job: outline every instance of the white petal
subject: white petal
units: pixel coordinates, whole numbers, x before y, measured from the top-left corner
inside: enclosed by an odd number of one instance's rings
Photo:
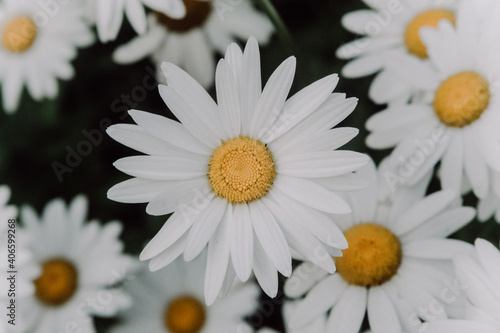
[[[205,298],[207,305],[213,304],[222,287],[225,278],[228,265],[231,247],[230,236],[231,238],[231,224],[233,219],[232,208],[231,204],[226,206],[226,211],[222,220],[209,243],[205,278]]]
[[[279,272],[288,277],[292,273],[291,262],[291,256],[287,242],[279,226],[271,213],[262,202],[256,201],[249,204],[250,214],[254,230],[261,245]]]
[[[291,276],[285,282],[284,288],[284,292],[287,297],[296,298],[301,296],[308,292],[317,283],[325,278],[328,274],[327,272],[320,268],[316,265],[310,262],[304,262],[295,268]]]
[[[266,252],[258,240],[254,243],[253,270],[257,280],[259,284],[263,290],[268,296],[273,298],[277,295],[278,289],[278,274],[276,269],[273,263],[269,258]],[[257,238],[254,234],[254,239],[258,239]]]
[[[146,13],[144,8],[140,2],[135,0],[125,0],[125,14],[131,25],[135,31],[139,34],[144,34],[147,28]]]
[[[367,56],[362,56],[350,62],[342,68],[342,75],[348,78],[353,78],[365,76],[373,74],[380,70],[383,66],[383,62],[380,55],[365,55]]]
[[[177,241],[170,246],[159,254],[152,258],[149,264],[150,271],[156,271],[170,264],[182,254],[186,248],[188,235],[186,232],[184,235],[180,237]]]
[[[231,240],[231,256],[234,269],[240,280],[244,282],[248,279],[252,271],[253,255],[253,228],[249,210],[247,204],[240,204],[234,206],[234,217]]]
[[[127,157],[117,160],[113,165],[121,171],[135,177],[159,180],[176,180],[196,178],[207,174],[207,162],[191,153],[187,154],[172,153],[168,157],[164,156],[135,156]]]
[[[150,259],[158,255],[173,244],[184,235],[193,223],[193,219],[188,217],[181,211],[174,213],[164,224],[160,230],[146,246],[141,253],[139,257],[141,261]]]
[[[159,181],[136,178],[132,178],[117,184],[110,188],[107,193],[107,197],[112,200],[124,203],[142,203],[151,201],[164,189],[169,185],[169,181]]]
[[[254,37],[250,37],[245,48],[243,57],[242,74],[240,85],[241,117],[242,135],[246,136],[250,135],[250,125],[254,115],[255,109],[261,96],[262,87],[260,63],[260,54],[258,45],[256,40]]]
[[[259,139],[266,134],[275,120],[281,112],[294,78],[296,63],[295,57],[291,57],[287,59],[276,69],[267,82],[258,103],[255,108],[255,112],[251,121],[250,130],[250,136],[254,138]]]
[[[292,329],[299,328],[311,322],[330,310],[340,298],[343,293],[346,289],[348,285],[338,273],[325,278],[310,290],[304,299],[299,302],[289,322],[289,325]]]
[[[490,243],[482,239],[476,239],[475,244],[479,259],[483,268],[484,268],[487,273],[492,281],[500,281],[500,265],[499,267],[500,259],[500,253],[496,247]]]
[[[186,9],[183,1],[179,0],[141,0],[145,5],[155,10],[155,11],[159,11],[172,18],[177,19],[182,19],[186,13]]]
[[[442,188],[454,191],[456,193],[460,193],[462,185],[462,178],[464,173],[464,145],[467,145],[467,140],[463,141],[463,136],[456,132],[451,133],[450,145],[443,155],[441,163],[440,175]],[[467,161],[465,163],[467,166]]]
[[[450,191],[443,190],[432,194],[428,196],[413,206],[405,213],[398,218],[398,221],[394,227],[393,232],[397,235],[401,235],[410,231],[429,219],[433,217],[443,210],[456,198],[457,194]]]
[[[167,143],[154,137],[146,131],[137,125],[125,124],[117,124],[109,127],[106,131],[108,135],[118,142],[124,145],[143,153],[151,155],[166,155],[170,153],[173,147]]]
[[[403,250],[405,255],[417,258],[430,259],[440,259],[451,260],[456,254],[467,254],[472,252],[473,248],[471,244],[459,240],[449,239],[423,239],[419,240],[416,240],[404,245]]]
[[[184,252],[184,258],[186,261],[190,261],[199,255],[205,247],[223,218],[226,206],[228,204],[226,200],[215,196],[211,201],[203,207],[200,207],[198,215],[191,228],[188,238],[188,243],[185,251]]]
[[[337,195],[333,193],[321,186],[313,182],[306,179],[284,176],[286,175],[279,175],[273,184],[279,189],[292,198],[311,207],[328,213],[339,214],[351,213],[351,210],[347,203]]]
[[[472,188],[476,196],[480,198],[484,198],[488,195],[488,191],[490,186],[489,181],[489,171],[484,159],[480,156],[472,141],[470,140],[465,140],[464,143],[465,146],[464,149],[465,156],[464,157],[465,171],[469,179]]]
[[[156,137],[180,148],[199,154],[206,155],[210,155],[213,153],[213,149],[212,149],[191,135],[187,129],[181,124],[171,119],[150,113],[135,110],[131,110],[129,113],[135,122],[141,127]]]
[[[221,59],[218,64],[216,71],[216,82],[217,100],[221,114],[221,120],[227,134],[227,138],[235,138],[240,134],[241,128],[241,116],[239,95],[232,71],[227,62],[223,59]]]
[[[331,311],[327,324],[327,332],[358,333],[360,329],[366,311],[367,297],[367,290],[368,289],[351,285],[345,290],[340,299]]]
[[[375,287],[369,289],[367,306],[368,316],[371,330],[375,333],[397,333],[401,332],[401,328],[397,314],[391,301],[385,291],[380,287]]]

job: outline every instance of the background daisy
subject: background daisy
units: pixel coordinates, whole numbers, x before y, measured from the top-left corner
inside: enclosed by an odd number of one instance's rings
[[[500,172],[500,137],[496,129],[500,124],[499,85],[494,81],[500,74],[497,59],[500,55],[500,49],[491,46],[497,38],[498,30],[493,28],[500,12],[495,3],[488,1],[467,1],[462,1],[457,16],[456,29],[449,21],[441,21],[437,29],[422,28],[420,35],[427,46],[430,61],[435,68],[434,72],[428,71],[425,75],[427,91],[434,96],[432,103],[415,103],[391,107],[371,117],[366,123],[366,127],[373,132],[367,139],[367,144],[374,148],[386,148],[396,146],[390,157],[390,163],[395,173],[406,178],[407,184],[412,185],[440,161],[440,177],[442,187],[459,193],[465,184],[469,184],[475,195],[484,200],[490,190],[500,194],[500,182],[491,182],[492,174]],[[422,66],[401,66],[398,71],[416,80],[426,69]],[[468,23],[477,21],[484,22],[478,28]]]
[[[100,42],[108,42],[116,39],[123,22],[123,17],[126,16],[132,27],[137,33],[142,34],[146,32],[147,25],[146,18],[146,11],[145,6],[155,11],[160,12],[176,19],[181,19],[187,12],[182,0],[84,0],[87,5],[87,17],[91,23],[95,23]]]
[[[466,332],[491,333],[500,331],[500,321],[498,315],[498,311],[500,308],[500,286],[499,281],[500,253],[496,247],[490,243],[482,239],[477,239],[475,243],[475,252],[470,256],[459,256],[454,260],[456,272],[460,281],[463,285],[468,301],[468,305],[464,319],[458,320],[451,320],[435,322],[429,324],[425,331],[429,333]]]
[[[228,45],[238,39],[246,40],[252,35],[262,44],[268,43],[274,28],[266,16],[256,11],[251,1],[243,0],[231,4],[200,0],[184,0],[186,8],[186,15],[181,19],[176,19],[158,12],[152,13],[148,20],[148,31],[143,35],[118,48],[113,56],[115,61],[122,64],[132,63],[150,55],[154,63],[158,66],[165,60],[183,68],[193,77],[205,87],[209,87],[214,83],[215,63],[213,55],[216,51],[223,55]],[[165,82],[161,74],[158,81]]]
[[[93,41],[93,36],[83,17],[84,13],[83,7],[76,3],[71,2],[57,5],[53,10],[58,12],[51,16],[42,10],[38,1],[34,0],[5,0],[0,3],[0,24],[2,36],[2,42],[0,48],[0,82],[2,90],[3,107],[7,113],[16,112],[24,87],[26,87],[32,98],[38,101],[44,98],[54,98],[59,92],[57,79],[69,80],[75,75],[71,62],[76,56],[77,47],[89,46]]]
[[[135,178],[116,185],[108,191],[109,198],[121,202],[149,202],[146,211],[153,215],[173,214],[142,252],[140,260],[151,260],[150,269],[156,270],[167,265],[182,253],[188,262],[197,256],[208,246],[208,257],[205,294],[208,305],[214,301],[225,279],[234,279],[233,268],[240,280],[246,281],[253,269],[259,283],[267,294],[274,298],[278,288],[277,271],[288,277],[291,272],[290,247],[306,257],[313,257],[313,251],[321,250],[337,256],[347,244],[343,235],[326,213],[347,213],[351,208],[333,191],[358,189],[366,184],[351,173],[368,162],[367,156],[349,151],[333,151],[352,139],[359,131],[351,128],[330,129],[351,113],[357,103],[355,99],[345,99],[344,94],[331,94],[338,81],[336,74],[329,76],[312,84],[285,101],[295,73],[295,58],[290,57],[277,68],[262,91],[260,79],[260,57],[256,39],[250,38],[244,52],[234,44],[229,47],[225,58],[219,62],[216,77],[218,106],[193,78],[173,64],[163,63],[163,68],[168,85],[159,87],[160,95],[181,123],[141,111],[131,111],[130,115],[138,125],[114,125],[107,131],[112,138],[147,155],[123,158],[115,162],[115,167]],[[318,264],[330,273],[334,271],[333,260],[329,257]]]
[[[21,217],[25,227],[21,231],[20,238],[32,237],[29,247],[34,256],[34,260],[41,266],[41,274],[33,281],[36,295],[23,301],[23,317],[30,331],[35,329],[37,333],[46,333],[61,332],[69,329],[84,332],[95,332],[92,315],[107,317],[113,316],[119,310],[132,305],[129,296],[120,289],[113,287],[128,277],[132,272],[136,263],[131,257],[122,253],[123,246],[118,237],[122,229],[120,224],[114,220],[101,227],[97,221],[86,222],[87,200],[84,196],[77,196],[67,208],[61,199],[54,199],[47,204],[40,219],[30,207],[23,207]]]
[[[459,316],[463,311],[463,298],[444,299],[441,292],[452,279],[451,258],[458,253],[469,253],[472,249],[469,243],[444,238],[469,222],[475,215],[474,208],[457,206],[452,203],[458,197],[450,191],[439,191],[425,197],[426,184],[420,184],[413,188],[401,188],[392,202],[378,202],[379,178],[374,165],[370,164],[357,173],[370,180],[370,186],[364,190],[347,193],[347,199],[353,210],[351,214],[335,220],[343,231],[349,244],[342,257],[335,258],[337,272],[332,275],[306,261],[295,269],[290,279],[286,281],[284,291],[287,296],[297,298],[305,295],[287,324],[292,328],[300,328],[328,312],[326,332],[359,332],[366,313],[371,329],[374,333],[391,331],[395,332],[413,331],[421,326],[421,320],[434,320],[448,315]]]
[[[245,317],[256,311],[259,289],[255,283],[250,281],[246,284],[236,284],[226,298],[219,300],[209,307],[205,305],[203,286],[206,257],[205,253],[187,264],[183,259],[176,259],[171,265],[157,272],[144,271],[135,278],[125,285],[125,290],[134,298],[134,306],[127,310],[120,313],[120,323],[111,329],[111,333],[130,333],[142,330],[152,333],[185,333],[253,332],[252,328],[244,321]],[[232,284],[228,283],[227,288],[231,289]]]
[[[377,73],[371,85],[368,96],[377,103],[404,102],[416,97],[422,98],[422,92],[426,87],[426,74],[432,70],[427,58],[427,51],[419,36],[420,27],[429,26],[436,27],[439,21],[444,19],[454,23],[456,18],[456,9],[461,0],[425,0],[419,1],[403,0],[401,1],[364,1],[370,8],[355,11],[344,15],[341,22],[344,27],[350,31],[363,37],[341,46],[337,51],[337,56],[341,59],[355,59],[348,63],[341,71],[344,76],[353,78],[371,75]],[[390,65],[396,62],[411,66],[417,64],[426,71],[420,73],[419,80],[403,75]]]

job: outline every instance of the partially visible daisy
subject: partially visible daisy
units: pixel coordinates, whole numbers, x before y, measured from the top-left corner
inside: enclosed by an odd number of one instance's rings
[[[64,332],[70,326],[72,330],[84,333],[95,332],[91,316],[109,317],[115,315],[117,311],[131,305],[130,297],[121,290],[113,287],[128,277],[136,266],[135,259],[123,253],[123,245],[118,238],[122,225],[118,222],[110,222],[102,226],[96,221],[86,222],[87,202],[85,196],[77,196],[67,208],[61,199],[54,199],[47,204],[41,217],[37,217],[36,213],[29,207],[22,208],[21,217],[25,227],[20,235],[32,237],[29,246],[33,253],[35,260],[42,267],[40,275],[34,279],[35,295],[23,302],[23,317],[30,328],[38,333]]]
[[[429,333],[447,333],[464,332],[487,333],[498,333],[500,330],[500,319],[499,315],[500,309],[500,252],[494,245],[482,239],[475,240],[475,253],[471,256],[459,256],[454,259],[455,269],[459,279],[467,296],[468,304],[464,318],[459,320],[448,320],[430,323],[424,332]]]
[[[363,37],[340,47],[337,51],[337,56],[342,59],[355,59],[348,63],[341,71],[344,76],[353,78],[377,74],[370,88],[369,95],[372,100],[379,104],[397,101],[404,102],[421,95],[422,87],[426,83],[425,74],[432,70],[428,60],[428,52],[419,35],[420,27],[436,27],[439,21],[444,20],[455,24],[457,7],[461,0],[426,0],[414,1],[410,0],[392,1],[363,1],[371,8],[359,10],[346,14],[342,19],[342,24],[346,29]],[[416,63],[427,69],[417,79],[413,77],[406,77],[390,66],[395,62]],[[424,76],[424,81],[418,80]]]
[[[422,28],[420,34],[426,46],[430,61],[434,67],[434,71],[429,71],[426,66],[401,66],[398,71],[417,80],[425,80],[426,91],[433,96],[433,103],[415,103],[391,107],[373,116],[367,121],[366,126],[372,132],[367,139],[367,144],[373,148],[387,148],[396,146],[390,157],[390,162],[396,174],[406,179],[407,184],[411,185],[417,181],[440,161],[440,176],[442,188],[459,191],[468,183],[477,197],[484,199],[491,189],[500,194],[500,182],[491,182],[491,174],[500,172],[500,87],[497,81],[500,77],[500,68],[498,60],[500,56],[499,40],[500,34],[497,28],[500,11],[495,1],[484,0],[463,0],[459,8],[456,28],[447,20],[441,21],[437,29]],[[483,22],[479,29],[474,23]]]
[[[0,323],[0,332],[25,332],[25,325],[24,318],[19,316],[19,308],[22,304],[25,298],[31,296],[34,291],[32,281],[39,273],[39,267],[34,263],[32,254],[26,247],[30,240],[28,238],[20,237],[17,231],[18,226],[17,213],[17,207],[8,204],[11,192],[10,188],[5,185],[0,185],[0,222],[0,255],[2,259],[0,262],[0,295],[0,302],[3,308],[6,312],[3,319]],[[14,300],[14,317],[10,317],[11,300]],[[10,280],[11,275],[14,275],[14,280]],[[13,324],[8,323],[11,319]],[[11,288],[12,283],[15,287]]]
[[[91,23],[96,23],[98,36],[101,42],[108,42],[116,39],[123,22],[123,18],[125,15],[136,32],[140,34],[145,33],[147,28],[146,11],[145,7],[177,19],[182,19],[187,12],[182,0],[85,0],[88,7],[87,16]]]
[[[194,259],[208,246],[206,301],[210,305],[218,295],[226,275],[231,276],[233,267],[240,280],[246,281],[253,270],[259,283],[267,294],[274,297],[278,288],[278,271],[287,277],[292,273],[290,247],[306,257],[313,257],[316,251],[328,251],[334,256],[347,246],[344,236],[327,213],[340,214],[350,212],[349,206],[335,192],[362,188],[366,183],[352,173],[367,163],[367,156],[356,152],[336,150],[357,135],[358,130],[353,128],[331,129],[353,111],[358,100],[332,92],[338,81],[337,75],[330,75],[310,85],[286,100],[295,72],[295,57],[285,60],[272,75],[262,90],[261,86],[259,50],[256,39],[250,38],[244,52],[235,44],[229,45],[226,58],[219,61],[216,74],[217,104],[195,80],[177,66],[166,62],[162,66],[168,85],[159,87],[161,97],[181,123],[161,116],[134,110],[129,113],[138,125],[119,124],[108,128],[108,134],[114,139],[141,152],[148,154],[123,158],[115,162],[114,166],[134,178],[116,185],[108,191],[108,197],[116,201],[128,203],[148,202],[146,212],[155,216],[175,212],[141,253],[140,260],[150,260],[150,270],[160,269],[182,254],[187,262]],[[335,270],[333,260],[329,257],[318,264],[331,273]]]
[[[456,207],[453,203],[457,197],[452,191],[439,191],[425,197],[425,186],[418,188],[401,188],[392,202],[378,202],[378,192],[381,186],[375,167],[371,164],[357,173],[370,180],[370,187],[364,190],[347,193],[348,201],[353,209],[352,213],[337,219],[337,223],[344,232],[349,245],[348,249],[342,251],[344,256],[335,258],[337,272],[331,275],[308,262],[299,265],[285,284],[285,294],[293,298],[306,297],[301,299],[288,324],[291,328],[300,328],[328,313],[326,332],[359,332],[366,312],[372,332],[378,333],[407,331],[412,332],[421,325],[421,320],[428,320],[461,314],[463,305],[459,297],[448,303],[440,295],[447,282],[453,282],[451,260],[456,253],[468,253],[472,251],[472,245],[445,237],[459,229],[473,219],[475,212],[471,207]]]
[[[218,3],[213,1],[195,0],[183,0],[187,10],[185,18],[177,19],[158,12],[152,13],[148,20],[148,31],[143,35],[136,38],[117,49],[113,56],[115,61],[122,64],[132,63],[149,56],[158,67],[164,60],[173,63],[184,69],[206,88],[214,84],[215,65],[213,53],[217,52],[223,55],[228,45],[238,39],[246,40],[252,35],[262,44],[268,42],[273,31],[273,27],[269,19],[254,8],[252,2],[248,0],[241,0],[234,4]],[[164,81],[160,75],[159,80]]]
[[[0,48],[0,83],[2,90],[2,97],[3,107],[8,114],[16,111],[25,86],[32,98],[38,101],[44,98],[54,98],[58,93],[58,79],[68,80],[74,76],[74,70],[70,62],[76,57],[77,47],[89,46],[95,40],[83,17],[84,13],[82,8],[76,3],[59,4],[57,15],[50,16],[43,11],[38,0],[5,0],[0,3],[0,24],[2,41]]]
[[[179,258],[166,268],[157,272],[144,271],[133,280],[129,281],[125,286],[125,290],[131,295],[134,301],[133,307],[120,313],[120,323],[110,331],[114,333],[136,333],[140,331],[151,333],[207,333],[236,332],[249,333],[254,331],[244,320],[245,317],[251,315],[257,308],[260,291],[257,285],[253,282],[235,284],[226,298],[219,300],[209,307],[205,305],[203,288],[206,258],[206,252],[203,255],[188,263]],[[227,285],[228,290],[232,287],[232,282]]]

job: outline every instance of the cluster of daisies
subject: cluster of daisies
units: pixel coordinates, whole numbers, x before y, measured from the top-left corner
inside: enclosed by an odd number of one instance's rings
[[[198,0],[142,0],[63,1],[2,0],[0,13],[3,26],[1,80],[5,110],[15,110],[24,85],[35,100],[57,94],[57,78],[67,79],[74,75],[70,63],[76,49],[94,42],[90,27],[94,24],[101,43],[115,39],[125,17],[139,36],[114,51],[113,59],[126,64],[149,56],[158,66],[159,94],[177,120],[138,110],[128,111],[135,124],[114,124],[106,130],[110,137],[140,154],[118,159],[113,166],[131,177],[108,190],[109,199],[124,203],[146,203],[146,214],[169,217],[137,258],[123,253],[120,222],[86,221],[88,200],[81,194],[67,204],[59,198],[48,202],[41,215],[27,205],[19,211],[18,303],[20,320],[15,328],[29,333],[95,332],[93,316],[118,318],[109,332],[130,333],[139,331],[175,333],[254,332],[246,317],[257,312],[260,290],[272,298],[284,290],[283,321],[286,333],[348,333],[465,332],[489,333],[500,332],[500,252],[496,245],[479,238],[472,244],[448,237],[475,219],[476,208],[462,206],[462,195],[472,191],[479,200],[478,219],[500,218],[500,85],[495,81],[500,75],[500,3],[495,0],[364,0],[369,8],[346,14],[341,24],[362,37],[339,48],[338,57],[351,60],[341,73],[349,78],[375,74],[369,93],[374,102],[388,106],[368,119],[366,145],[375,149],[395,148],[378,166],[365,154],[341,149],[360,132],[355,128],[337,126],[353,112],[358,100],[334,91],[340,78],[331,74],[290,95],[297,60],[292,56],[281,63],[263,85],[259,44],[267,42],[273,29],[269,19],[244,0],[234,5]],[[18,218],[17,208],[8,204],[10,189],[4,185],[0,189],[0,216],[3,221]],[[8,251],[8,229],[2,226],[1,251]],[[1,268],[3,290],[8,289],[7,267]],[[441,189],[431,192],[429,184],[436,177]],[[226,54],[215,66],[212,51]],[[235,37],[247,40],[244,49],[232,42]],[[205,89],[215,84],[216,101]],[[14,329],[2,320],[0,332]]]

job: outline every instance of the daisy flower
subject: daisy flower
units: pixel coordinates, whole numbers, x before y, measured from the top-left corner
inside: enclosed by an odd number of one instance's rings
[[[44,98],[54,98],[58,92],[57,78],[67,80],[74,76],[74,71],[70,62],[76,57],[76,48],[90,45],[93,41],[93,36],[88,26],[84,21],[82,8],[76,4],[72,3],[58,5],[56,14],[48,15],[36,0],[5,0],[0,2],[0,22],[2,41],[0,49],[0,79],[2,90],[3,107],[8,114],[16,111],[24,87],[26,87],[32,98],[38,101]]]
[[[0,302],[3,309],[7,309],[5,314],[5,318],[0,322],[0,333],[25,331],[24,320],[18,317],[20,303],[22,304],[25,298],[31,296],[34,291],[32,281],[39,273],[39,267],[34,263],[32,253],[24,246],[30,240],[23,238],[21,240],[16,232],[17,226],[17,207],[8,204],[11,192],[9,187],[5,185],[0,185],[0,222],[0,254],[2,259],[0,262],[0,288],[2,292],[0,295]],[[15,300],[14,307],[11,312],[11,300]],[[14,275],[14,280],[9,279]],[[15,288],[10,288],[13,283]]]
[[[427,333],[469,332],[484,333],[496,333],[500,331],[500,320],[498,314],[500,310],[500,253],[496,247],[490,243],[482,239],[475,240],[475,253],[471,256],[459,256],[454,259],[455,269],[459,279],[463,285],[468,299],[468,305],[464,319],[456,320],[447,320],[430,323],[425,331]]]
[[[439,21],[443,19],[453,23],[456,19],[456,9],[461,0],[423,0],[419,1],[405,0],[398,1],[372,0],[363,0],[371,9],[362,9],[344,15],[341,22],[346,29],[363,37],[343,45],[337,51],[337,57],[344,59],[354,59],[341,70],[344,76],[353,78],[377,74],[369,89],[369,96],[374,102],[382,104],[397,101],[404,102],[420,95],[422,83],[412,77],[405,76],[390,66],[393,62],[417,63],[424,67],[429,67],[427,50],[419,36],[420,27],[436,27]]]
[[[429,93],[433,95],[433,101],[429,103],[415,103],[391,107],[373,116],[367,121],[366,126],[372,132],[367,139],[367,144],[373,148],[387,148],[396,146],[390,157],[391,165],[395,174],[409,185],[413,184],[435,166],[436,162],[441,161],[440,177],[443,188],[459,192],[468,183],[478,198],[484,199],[491,190],[500,194],[500,182],[491,182],[492,174],[500,172],[500,136],[497,130],[500,126],[500,86],[497,81],[500,76],[500,67],[497,60],[500,56],[498,21],[500,14],[499,6],[494,7],[496,1],[462,1],[457,14],[457,24],[456,28],[448,21],[444,20],[440,22],[437,29],[422,27],[420,34],[426,46],[430,61],[434,66],[432,71],[425,66],[401,66],[398,71],[425,84]],[[480,21],[484,23],[479,28],[474,25]]]
[[[117,49],[113,55],[114,60],[121,64],[129,64],[149,56],[158,67],[164,60],[182,67],[193,77],[205,87],[213,86],[214,80],[215,64],[213,54],[217,52],[223,54],[229,44],[238,38],[246,40],[252,35],[261,43],[267,43],[273,31],[273,26],[267,17],[255,10],[251,1],[247,0],[242,0],[232,5],[223,2],[198,0],[183,0],[186,7],[186,14],[184,18],[178,19],[156,12],[149,16],[147,32]],[[158,80],[163,81],[160,73]]]
[[[338,81],[337,75],[331,75],[312,84],[286,100],[295,73],[295,57],[290,57],[280,65],[261,90],[260,58],[257,40],[250,38],[244,52],[235,44],[229,45],[225,59],[220,60],[216,74],[217,104],[195,80],[174,64],[166,63],[162,65],[168,85],[159,87],[161,97],[181,123],[156,115],[134,110],[129,113],[138,125],[119,124],[108,128],[109,135],[116,140],[150,156],[126,157],[115,162],[115,168],[134,177],[111,188],[108,192],[109,199],[127,203],[149,202],[146,212],[155,216],[175,212],[139,256],[141,260],[151,260],[149,269],[158,270],[183,253],[186,261],[194,260],[208,244],[208,257],[205,294],[208,305],[216,299],[227,272],[229,278],[235,274],[245,282],[253,270],[264,291],[272,297],[276,296],[278,285],[277,271],[288,277],[291,272],[291,247],[306,257],[313,257],[316,251],[327,250],[336,256],[347,246],[345,239],[327,213],[340,214],[349,212],[350,208],[334,191],[358,189],[365,183],[351,172],[367,163],[368,157],[354,151],[334,151],[358,134],[358,129],[348,128],[331,129],[352,112],[358,100],[331,93]],[[330,272],[334,271],[333,260],[329,258],[318,264]]]
[[[472,252],[471,245],[465,242],[444,238],[472,220],[476,212],[471,207],[458,207],[452,204],[457,197],[452,191],[439,191],[425,197],[426,183],[422,182],[411,188],[402,188],[392,202],[378,202],[379,180],[375,166],[371,164],[357,173],[370,180],[370,186],[366,189],[345,194],[354,212],[336,220],[346,237],[349,245],[348,249],[342,251],[344,256],[335,258],[337,272],[331,275],[308,261],[299,265],[284,285],[285,295],[292,298],[303,297],[287,324],[292,328],[299,328],[328,313],[326,332],[359,332],[366,312],[371,330],[376,333],[383,332],[413,332],[422,325],[421,320],[428,321],[460,314],[463,299],[442,294],[442,290],[453,280],[452,275],[451,259],[454,254]]]
[[[133,28],[137,33],[142,34],[146,32],[147,28],[147,16],[145,7],[164,14],[176,19],[182,19],[187,12],[182,0],[85,0],[88,7],[87,17],[91,23],[95,23],[96,25],[98,36],[101,42],[107,42],[115,40],[122,25],[124,14]]]
[[[179,258],[166,268],[156,273],[145,271],[125,285],[125,290],[134,298],[134,306],[120,314],[120,323],[112,329],[110,333],[135,333],[139,331],[154,333],[209,333],[232,332],[253,332],[252,328],[244,321],[245,317],[251,315],[257,308],[257,303],[260,291],[255,283],[236,284],[226,298],[219,300],[209,307],[205,305],[204,298],[203,283],[206,257],[206,252],[188,264]],[[226,287],[231,288],[232,283]]]
[[[132,271],[136,263],[133,258],[122,253],[123,246],[117,237],[121,231],[121,223],[114,221],[102,226],[96,220],[86,223],[87,201],[84,196],[77,196],[67,208],[61,199],[54,199],[47,204],[40,219],[31,207],[25,207],[21,212],[21,218],[26,227],[21,230],[21,236],[32,236],[29,247],[32,251],[35,261],[42,266],[40,275],[34,279],[35,295],[23,302],[24,320],[29,323],[30,329],[40,333],[48,333],[70,331],[86,333],[95,332],[91,315],[106,317],[112,316],[119,310],[131,305],[131,300],[122,290],[112,287],[125,279]]]

